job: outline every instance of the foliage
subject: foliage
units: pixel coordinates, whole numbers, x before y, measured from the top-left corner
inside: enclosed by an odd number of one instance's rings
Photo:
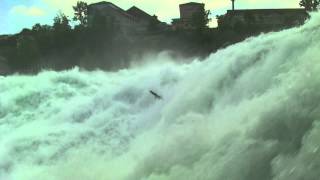
[[[71,26],[69,24],[70,21],[66,15],[61,12],[60,11],[54,19],[53,27],[54,31],[64,32],[67,31],[71,30]]]
[[[193,14],[191,21],[191,25],[198,31],[203,31],[203,30],[208,28],[208,23],[212,20],[209,18],[210,12],[209,10],[204,10]]]
[[[48,25],[42,25],[38,23],[36,24],[32,27],[32,31],[36,33],[50,32],[52,29],[52,27]]]
[[[302,8],[303,7],[308,11],[316,11],[320,3],[320,0],[301,0],[299,4]]]
[[[39,24],[35,24],[32,28],[32,34],[35,39],[36,40],[39,47],[39,49],[43,55],[44,54],[50,52],[54,47],[55,46],[54,43],[53,29],[51,26],[47,25],[41,25],[38,23]]]
[[[88,4],[87,3],[82,1],[78,1],[76,5],[77,6],[73,6],[74,12],[74,16],[73,20],[75,21],[79,21],[81,26],[87,26],[88,7]]]
[[[60,11],[54,19],[53,28],[53,33],[55,44],[57,48],[57,49],[61,49],[66,48],[72,43],[72,30],[70,25],[69,24],[70,21],[66,15],[61,12]]]
[[[108,17],[97,12],[90,20],[90,25],[88,25],[87,18],[87,5],[79,0],[76,6],[74,6],[75,16],[73,19],[79,21],[80,25],[72,28],[69,23],[70,21],[66,15],[60,12],[54,19],[53,26],[36,24],[30,29],[24,29],[19,33],[5,41],[0,39],[0,55],[6,58],[14,70],[20,72],[31,67],[35,67],[39,70],[44,67],[56,70],[62,70],[77,66],[88,69],[92,69],[99,68],[107,70],[118,68],[123,68],[130,64],[130,58],[137,58],[147,52],[159,52],[169,50],[174,56],[195,57],[204,57],[220,48],[233,43],[238,42],[255,33],[263,32],[258,27],[254,27],[254,23],[244,23],[240,21],[235,24],[228,23],[230,19],[226,15],[217,16],[219,29],[212,28],[208,28],[210,11],[203,10],[193,16],[190,22],[190,28],[180,29],[175,31],[161,27],[156,17],[150,20],[145,34],[136,34],[132,36],[128,33],[122,31],[114,18]],[[254,17],[247,13],[245,16],[246,21],[253,22],[255,21]],[[319,6],[318,0],[313,2],[313,6]]]
[[[224,15],[216,15],[216,16],[218,27],[221,31],[222,30],[229,28],[228,27],[225,22],[226,16]]]

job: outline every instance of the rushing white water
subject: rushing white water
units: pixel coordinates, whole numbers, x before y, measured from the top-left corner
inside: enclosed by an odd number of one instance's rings
[[[179,64],[163,60],[127,70],[123,70],[115,73],[98,72],[83,72],[77,69],[64,72],[43,72],[35,76],[18,76],[0,77],[0,180],[7,180],[178,180],[302,180],[318,180],[320,176],[320,77],[320,15],[318,14],[302,27],[260,36],[232,46],[213,55],[203,62],[194,61],[188,64]],[[152,89],[162,95],[164,100],[155,100],[148,91]]]

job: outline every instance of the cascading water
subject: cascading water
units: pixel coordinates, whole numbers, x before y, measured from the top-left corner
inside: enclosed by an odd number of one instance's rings
[[[34,76],[24,76],[14,75],[0,78],[0,180],[68,180],[72,179],[85,180],[224,180],[318,180],[320,176],[320,80],[319,76],[320,72],[320,14],[315,14],[309,22],[302,27],[252,38],[211,55],[208,59],[202,62],[195,61],[186,65],[162,60],[142,66],[114,73],[100,72],[83,72],[77,69],[63,72],[46,71]],[[148,90],[153,90],[162,95],[164,100],[155,100]]]

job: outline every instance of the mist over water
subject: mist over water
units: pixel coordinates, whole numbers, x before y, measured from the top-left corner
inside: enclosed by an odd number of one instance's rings
[[[315,14],[309,22],[302,27],[252,38],[211,55],[208,59],[202,62],[195,61],[187,64],[175,63],[164,56],[147,60],[151,63],[113,73],[101,72],[83,72],[78,69],[62,72],[46,71],[34,76],[16,76],[0,77],[0,180],[67,180],[71,179],[92,180],[269,180],[317,180],[320,176],[320,77],[320,14]],[[163,100],[155,100],[148,90],[153,90],[162,96]]]

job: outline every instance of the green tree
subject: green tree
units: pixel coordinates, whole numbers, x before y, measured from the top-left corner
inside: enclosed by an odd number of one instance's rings
[[[301,0],[299,4],[302,8],[303,7],[308,11],[316,11],[320,3],[320,0]]]
[[[228,23],[226,21],[226,16],[224,15],[216,15],[217,22],[219,30],[220,29],[227,29],[228,27]]]
[[[87,26],[87,21],[88,9],[88,5],[87,3],[82,1],[78,1],[76,5],[77,6],[73,6],[74,12],[74,16],[73,20],[75,21],[79,21],[81,26]]]
[[[41,24],[38,23],[36,24],[32,27],[32,31],[35,32],[39,32],[41,29]]]
[[[313,7],[312,7],[315,12],[317,10],[320,3],[320,0],[313,0]]]
[[[54,19],[53,27],[54,47],[56,47],[57,50],[67,50],[70,45],[72,45],[73,41],[73,35],[74,35],[71,30],[72,30],[70,25],[69,24],[70,21],[66,15],[60,12],[59,12],[57,16]]]
[[[45,54],[51,51],[54,46],[53,41],[54,41],[53,32],[52,34],[53,30],[52,27],[48,25],[42,25],[38,23],[39,24],[35,24],[32,28],[33,35],[35,39],[36,40],[40,50],[41,54]]]
[[[36,24],[32,27],[32,31],[35,33],[37,33],[50,32],[52,30],[51,26],[47,25],[42,25],[38,23]]]
[[[212,20],[209,17],[210,13],[211,14],[209,10],[203,10],[193,14],[191,21],[191,25],[196,29],[194,30],[202,31],[203,31],[203,30],[208,28],[208,23]]]
[[[66,15],[61,12],[60,11],[54,19],[53,27],[54,31],[64,32],[67,31],[71,30],[71,26],[69,24],[70,21]]]

